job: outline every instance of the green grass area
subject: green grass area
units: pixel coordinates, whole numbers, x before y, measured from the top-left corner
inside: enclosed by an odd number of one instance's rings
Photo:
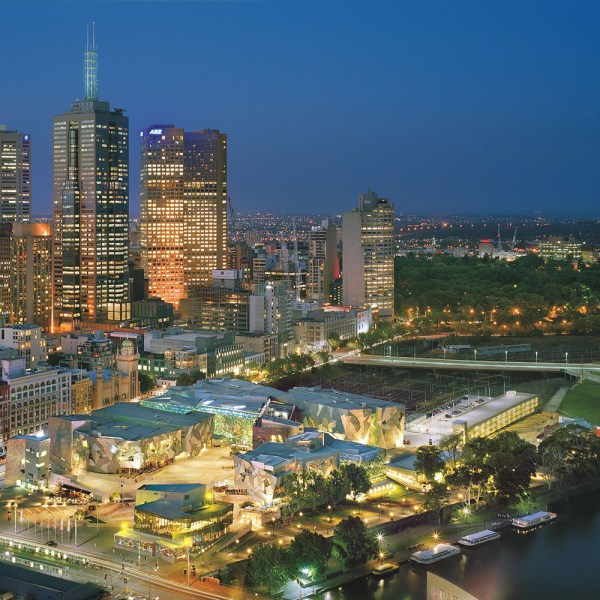
[[[559,412],[564,415],[573,418],[583,418],[595,425],[600,425],[600,384],[588,381],[584,381],[568,391],[561,404]]]

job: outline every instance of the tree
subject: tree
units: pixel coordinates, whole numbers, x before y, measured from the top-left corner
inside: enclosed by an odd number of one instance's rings
[[[438,519],[438,526],[442,524],[444,509],[448,504],[450,497],[450,492],[448,489],[447,485],[434,481],[428,488],[425,494],[424,506],[425,510],[434,512]]]
[[[341,341],[339,333],[335,332],[332,332],[329,336],[327,340],[328,344],[332,351],[334,351],[340,347],[341,345]]]
[[[344,562],[345,566],[363,564],[376,554],[377,548],[375,541],[369,532],[366,526],[359,517],[350,516],[343,520],[334,528],[333,543],[333,551],[334,555]]]
[[[560,487],[573,481],[582,482],[588,481],[600,475],[600,442],[594,433],[578,425],[570,425],[556,431],[553,435],[542,441],[538,449],[537,461],[540,466],[549,486]]]
[[[332,550],[330,541],[320,534],[304,530],[296,535],[290,546],[288,553],[289,559],[288,563],[292,572],[295,577],[299,577],[303,576],[312,579],[317,579],[324,574]]]
[[[198,381],[206,378],[206,373],[202,372],[197,369],[193,369],[190,373],[182,373],[177,377],[176,382],[176,386],[190,386]]]
[[[247,569],[251,579],[255,585],[263,585],[267,587],[269,591],[278,591],[289,579],[289,573],[286,550],[274,544],[263,543],[256,546],[250,556],[248,563]]]
[[[417,450],[415,462],[415,468],[416,472],[422,474],[427,482],[430,482],[434,480],[436,474],[443,472],[445,466],[445,462],[442,454],[442,450],[436,446],[430,446],[420,446]]]
[[[361,495],[367,493],[371,488],[371,481],[367,470],[364,466],[353,463],[345,463],[340,466],[339,469],[341,476],[348,482],[349,492],[354,501]]]
[[[155,386],[155,382],[153,378],[143,372],[139,372],[138,375],[139,387],[140,393],[144,394],[148,393],[153,390]]]
[[[331,473],[331,475],[325,479],[325,497],[328,505],[336,506],[338,504],[342,503],[350,492],[350,483],[341,470],[336,470]]]
[[[298,511],[305,510],[314,510],[326,502],[326,487],[324,475],[311,469],[304,472],[293,473],[285,477],[283,485],[284,489],[284,494],[287,498],[287,506],[290,516],[293,517]]]

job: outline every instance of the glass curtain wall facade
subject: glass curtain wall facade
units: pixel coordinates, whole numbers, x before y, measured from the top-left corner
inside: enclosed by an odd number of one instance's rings
[[[128,251],[129,205],[129,132],[128,119],[120,108],[111,111],[108,103],[95,100],[76,101],[70,111],[53,119],[53,166],[54,282],[54,329],[75,329],[79,323],[118,322],[128,320],[130,316]]]
[[[227,255],[227,136],[215,130],[188,132],[170,125],[156,126],[141,131],[141,229],[142,263],[149,281],[149,294],[160,298],[178,308],[181,300],[190,296],[190,289],[210,282],[213,270],[226,268]]]
[[[30,221],[31,169],[31,147],[29,134],[22,133],[15,131],[8,131],[5,126],[0,125],[0,221],[26,222]]]

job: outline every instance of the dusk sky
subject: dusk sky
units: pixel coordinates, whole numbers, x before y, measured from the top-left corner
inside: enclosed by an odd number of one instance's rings
[[[171,123],[187,129],[217,128],[229,135],[229,192],[237,212],[334,213],[356,206],[358,194],[371,188],[395,203],[398,214],[440,214],[523,213],[600,215],[600,3],[582,1],[336,0],[107,0],[53,1],[3,0],[0,33],[2,64],[0,84],[0,123],[33,135],[33,213],[38,215],[51,213],[51,120],[83,95],[83,56],[86,21],[96,21],[100,98],[126,110],[131,122],[131,215],[139,214],[139,130],[150,125]]]

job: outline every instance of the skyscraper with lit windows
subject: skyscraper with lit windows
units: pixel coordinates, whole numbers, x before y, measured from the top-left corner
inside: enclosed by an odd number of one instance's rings
[[[177,307],[181,299],[188,297],[195,287],[211,281],[212,271],[226,268],[227,254],[227,135],[215,130],[185,131],[172,125],[156,125],[141,131],[141,232],[142,264],[149,282],[149,295],[159,297]]]
[[[7,130],[6,126],[0,124],[0,221],[25,222],[30,220],[31,170],[31,150],[29,134]]]
[[[370,190],[367,194],[359,194],[359,208],[343,214],[342,240],[343,244],[343,298],[344,304],[357,307],[365,305],[372,307],[375,314],[383,318],[393,317],[394,311],[394,205],[387,199],[378,197],[376,193]]]
[[[54,328],[70,329],[87,324],[128,321],[130,315],[128,251],[129,177],[129,134],[128,120],[122,109],[111,110],[109,103],[98,99],[97,88],[97,56],[94,38],[85,53],[85,97],[73,103],[71,111],[53,118],[53,185],[54,261],[53,272],[54,294]]]

